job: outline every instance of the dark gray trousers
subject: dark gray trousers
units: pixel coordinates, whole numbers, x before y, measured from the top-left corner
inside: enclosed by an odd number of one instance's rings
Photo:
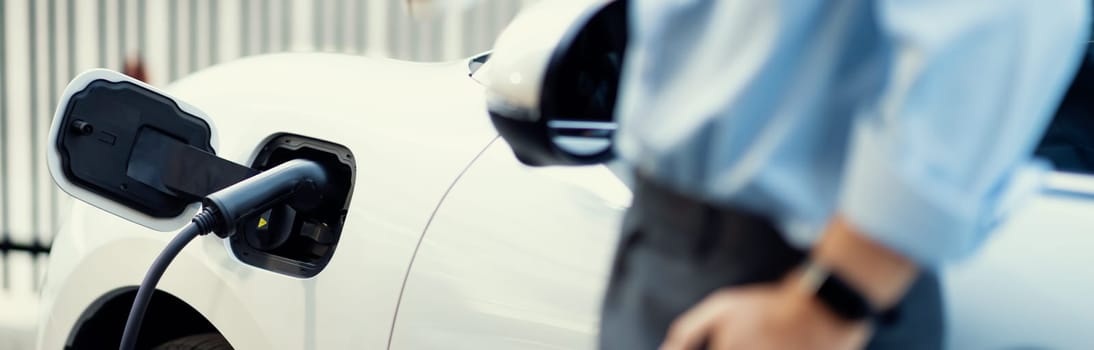
[[[655,349],[660,345],[671,322],[710,293],[723,287],[774,281],[802,262],[805,253],[788,245],[770,222],[762,217],[740,211],[713,207],[679,195],[639,178],[634,190],[634,201],[626,216],[619,247],[613,264],[609,286],[604,301],[599,344],[601,349]],[[868,349],[940,349],[943,341],[943,313],[938,281],[935,275],[926,273],[920,276],[897,307],[899,314],[895,322],[876,326],[874,335],[868,345]]]

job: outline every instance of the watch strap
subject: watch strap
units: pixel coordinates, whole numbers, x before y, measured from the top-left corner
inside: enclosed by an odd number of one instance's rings
[[[804,267],[802,280],[813,292],[815,296],[831,311],[842,319],[850,321],[871,321],[881,324],[891,324],[899,317],[898,308],[894,307],[888,310],[878,310],[857,290],[827,268],[814,262],[808,262]]]

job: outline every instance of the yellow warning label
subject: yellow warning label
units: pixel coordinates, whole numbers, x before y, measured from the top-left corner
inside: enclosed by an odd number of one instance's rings
[[[260,217],[259,219],[258,226],[256,227],[261,228],[266,227],[268,223],[266,219]]]

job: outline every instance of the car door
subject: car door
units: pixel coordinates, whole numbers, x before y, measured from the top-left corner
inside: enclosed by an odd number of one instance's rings
[[[521,165],[505,142],[498,140],[481,154],[450,191],[435,214],[420,244],[408,276],[393,331],[391,349],[595,349],[601,297],[607,283],[609,262],[617,240],[622,212],[630,202],[630,192],[620,179],[605,166],[535,168]]]

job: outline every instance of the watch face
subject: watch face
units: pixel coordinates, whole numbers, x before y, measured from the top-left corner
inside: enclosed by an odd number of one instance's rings
[[[850,321],[859,321],[874,317],[877,314],[865,298],[856,290],[844,282],[836,275],[826,271],[823,274],[823,280],[817,289],[815,294],[819,300],[827,306],[832,311],[841,318]]]

